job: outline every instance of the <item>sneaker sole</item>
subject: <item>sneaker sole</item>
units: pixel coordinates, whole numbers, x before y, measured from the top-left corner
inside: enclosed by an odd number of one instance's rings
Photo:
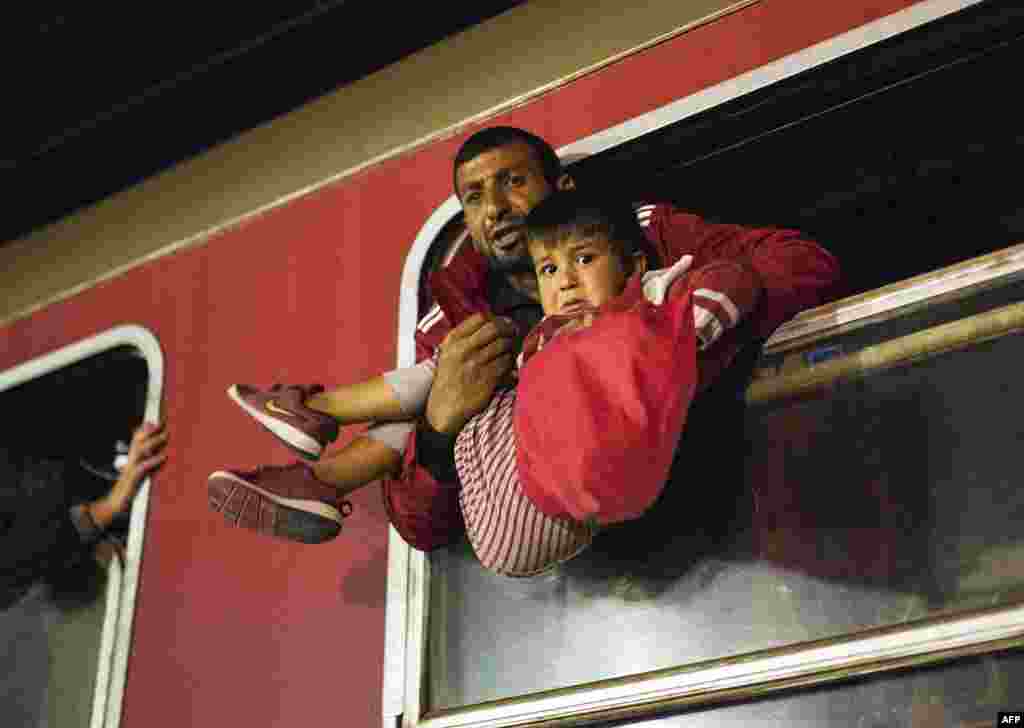
[[[215,479],[226,480],[248,490],[256,493],[284,508],[316,516],[320,518],[334,522],[340,525],[343,521],[343,516],[339,510],[327,504],[317,501],[285,498],[274,494],[247,481],[228,471],[217,471],[209,476],[208,483]]]
[[[238,392],[237,385],[231,385],[227,391],[228,396],[239,406],[262,426],[303,457],[310,460],[318,460],[324,449],[319,442],[299,429],[279,419],[266,414],[246,402]]]
[[[250,489],[231,481],[223,484],[228,486],[218,493],[210,493],[209,501],[212,509],[223,516],[229,526],[246,528],[262,534],[291,542],[310,544],[320,544],[331,540],[338,536],[342,528],[341,524],[312,514],[283,507],[278,507],[272,530],[264,531],[257,523],[248,523],[243,527],[242,522],[250,497],[261,503],[269,503]],[[241,503],[236,503],[238,494],[241,496]],[[233,505],[239,505],[237,512]]]

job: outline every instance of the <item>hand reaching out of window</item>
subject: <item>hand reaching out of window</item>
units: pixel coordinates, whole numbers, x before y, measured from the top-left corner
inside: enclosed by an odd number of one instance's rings
[[[167,456],[163,450],[168,440],[168,434],[164,423],[156,424],[146,422],[134,431],[127,458],[118,479],[108,494],[102,498],[89,504],[87,511],[98,528],[106,529],[117,515],[127,511],[142,481],[163,464]]]

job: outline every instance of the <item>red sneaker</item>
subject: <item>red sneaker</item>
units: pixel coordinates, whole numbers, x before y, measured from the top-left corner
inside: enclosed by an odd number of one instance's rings
[[[339,427],[336,421],[329,416],[306,407],[304,403],[310,397],[325,390],[322,386],[275,385],[269,390],[263,391],[247,385],[238,384],[229,386],[227,393],[240,407],[253,417],[265,428],[305,458],[314,460],[318,459],[327,445],[338,437]]]
[[[217,471],[208,478],[208,492],[210,505],[213,510],[222,514],[229,523],[265,534],[303,543],[320,543],[334,538],[340,531],[343,519],[351,513],[352,507],[349,502],[341,499],[334,488],[318,480],[308,465],[298,462],[288,466],[264,466],[252,471]]]

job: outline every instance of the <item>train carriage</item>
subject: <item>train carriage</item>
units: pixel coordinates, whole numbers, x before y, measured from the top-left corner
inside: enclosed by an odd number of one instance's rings
[[[500,726],[622,720],[638,725],[814,724],[987,725],[1020,694],[1023,623],[1012,452],[1021,435],[1012,419],[1024,216],[1011,184],[1023,153],[1006,75],[1024,56],[1024,12],[1007,3],[944,0],[805,3],[795,0],[654,2],[646,15],[607,4],[526,5],[247,135],[0,250],[0,276],[5,293],[0,331],[0,402],[33,415],[22,436],[59,415],[61,437],[123,438],[126,420],[160,416],[171,425],[170,458],[133,507],[125,559],[112,565],[101,612],[83,618],[82,653],[98,667],[83,683],[57,690],[77,697],[71,712],[92,727],[189,725]],[[587,184],[613,184],[638,201],[668,200],[715,221],[800,228],[841,258],[850,297],[787,323],[766,346],[747,392],[747,521],[729,548],[659,572],[586,560],[540,581],[516,582],[483,573],[462,544],[427,555],[408,548],[391,529],[376,487],[359,493],[339,539],[319,547],[277,542],[227,527],[207,506],[204,479],[220,467],[286,463],[290,456],[242,418],[222,392],[230,382],[346,382],[413,360],[412,330],[428,300],[421,289],[425,267],[441,263],[459,237],[459,207],[451,192],[451,160],[460,142],[484,124],[526,127],[549,139]],[[481,50],[517,46],[534,37],[538,51],[506,78],[480,67]],[[98,392],[123,388],[123,403],[107,410]]]

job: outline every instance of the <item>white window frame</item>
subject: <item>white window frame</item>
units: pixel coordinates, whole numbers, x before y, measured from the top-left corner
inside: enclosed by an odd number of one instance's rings
[[[428,555],[409,547],[392,527],[389,538],[383,713],[384,728],[494,728],[637,717],[681,706],[712,703],[973,654],[977,654],[1024,644],[1024,605],[989,608],[764,651],[756,654],[680,666],[533,696],[523,696],[429,714],[425,704],[430,578]],[[812,68],[978,4],[982,0],[924,0],[919,3],[593,135],[557,150],[562,159],[577,159],[596,154]],[[963,265],[924,276],[805,314],[777,333],[767,347],[789,348],[835,332],[838,327],[877,316],[934,295],[938,286],[951,290],[1009,273],[1002,265],[992,269],[991,260],[963,277]],[[462,210],[453,195],[434,211],[419,232],[408,255],[402,275],[398,338],[398,367],[414,364],[419,275],[429,248],[445,225]],[[1013,258],[1024,269],[1024,245]]]
[[[124,560],[111,559],[106,589],[106,605],[96,669],[90,728],[119,728],[126,677],[149,497],[149,478],[142,483],[133,503]],[[147,364],[147,385],[144,417],[148,422],[159,419],[164,369],[164,359],[158,340],[149,329],[135,324],[121,325],[0,372],[0,393],[74,364],[85,359],[124,346],[133,347]]]

